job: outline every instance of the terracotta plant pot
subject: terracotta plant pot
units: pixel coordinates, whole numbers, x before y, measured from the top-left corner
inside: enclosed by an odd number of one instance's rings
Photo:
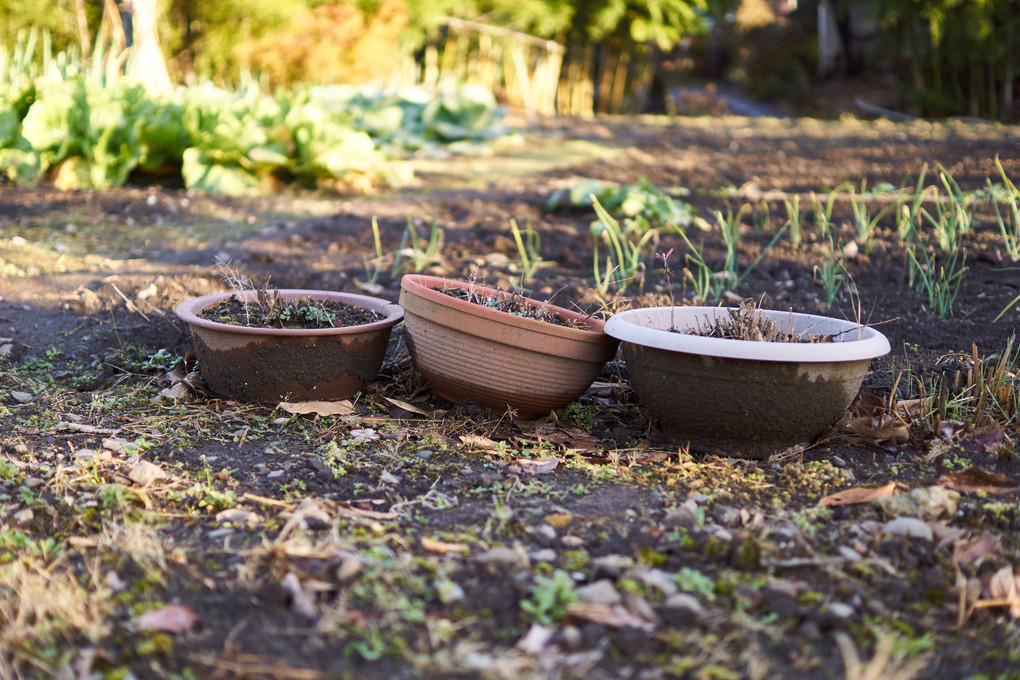
[[[213,294],[186,300],[177,306],[176,314],[190,326],[200,372],[207,387],[218,395],[239,401],[272,404],[284,400],[296,401],[340,399],[350,397],[375,378],[384,358],[392,328],[402,317],[402,308],[383,299],[353,294],[313,290],[284,289],[279,291],[284,300],[306,299],[335,301],[384,314],[384,319],[364,325],[335,328],[305,329],[254,328],[224,324],[200,318],[201,311],[235,295],[242,299],[254,299],[255,291]]]
[[[452,297],[437,289],[472,288],[485,296],[509,297],[508,293],[476,284],[423,275],[405,275],[401,282],[400,303],[404,309],[406,334],[413,361],[437,395],[459,404],[473,403],[500,413],[513,408],[518,418],[531,418],[564,406],[583,394],[600,372],[604,363],[614,357],[618,342],[603,332],[604,322],[563,308],[547,306],[549,310],[568,320],[577,320],[584,324],[584,329],[567,327],[511,314]],[[528,299],[527,304],[540,307],[541,301]]]
[[[666,330],[672,327],[682,329],[714,323],[716,317],[728,319],[729,309],[713,307],[664,307],[627,310],[608,320],[605,331],[623,342],[624,357],[632,386],[667,438],[690,445],[692,451],[750,458],[763,458],[792,446],[812,443],[841,416],[858,392],[872,360],[889,352],[889,342],[880,332],[851,322],[814,315],[761,310],[787,333],[834,334],[835,342],[810,343],[761,342],[703,337]]]

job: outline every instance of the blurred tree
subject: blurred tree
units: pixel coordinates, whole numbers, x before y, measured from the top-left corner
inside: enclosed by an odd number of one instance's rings
[[[1008,119],[1016,119],[1014,94],[1017,84],[1016,62],[1020,53],[1020,3],[1016,0],[887,0],[873,5],[880,23],[886,30],[888,55],[894,60],[898,54],[906,54],[909,61],[910,84],[921,113],[927,115],[942,115],[959,113]]]
[[[79,45],[79,36],[76,17],[76,0],[61,0],[57,2],[50,0],[4,0],[0,5],[0,43],[13,46],[20,31],[32,27],[49,31],[56,51]],[[102,14],[102,2],[81,2],[86,21],[97,21]]]

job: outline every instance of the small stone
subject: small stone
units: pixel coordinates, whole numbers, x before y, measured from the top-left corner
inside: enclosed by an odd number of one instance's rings
[[[551,548],[547,548],[529,553],[529,559],[532,564],[535,564],[543,562],[550,563],[554,563],[557,558],[557,552]]]
[[[0,345],[0,358],[8,358],[12,355],[13,351],[13,343],[7,342]]]
[[[560,634],[562,642],[564,648],[570,651],[576,650],[580,648],[583,642],[583,635],[580,629],[573,625],[568,624],[561,629]]]
[[[481,565],[500,567],[505,567],[523,565],[522,556],[516,551],[510,548],[500,546],[481,553],[475,558]]]
[[[448,605],[463,600],[466,594],[463,588],[455,582],[448,579],[438,579],[434,584],[437,595],[442,603]]]
[[[692,504],[688,501],[679,507],[667,513],[663,521],[664,526],[668,529],[688,528],[686,529],[694,528],[697,522],[695,513],[696,505]],[[690,505],[694,505],[693,509]]]
[[[156,481],[167,477],[167,473],[157,465],[148,461],[142,460],[129,471],[128,476],[131,481],[140,486],[147,486]]]
[[[28,392],[20,391],[15,391],[11,390],[9,394],[15,401],[22,404],[31,402],[35,396]]]
[[[415,452],[416,457],[422,460],[429,460],[434,454],[434,452],[430,450],[420,450]]]
[[[342,584],[347,583],[355,579],[360,574],[363,569],[363,563],[360,558],[353,554],[349,554],[344,556],[341,562],[337,567],[335,572],[337,581]]]
[[[576,592],[580,600],[593,604],[613,605],[622,602],[621,596],[611,581],[607,579],[603,579],[588,585],[577,588]]]
[[[551,544],[557,541],[559,537],[555,529],[549,525],[543,523],[535,528],[536,537],[541,541],[547,544]]]
[[[108,438],[103,440],[102,444],[103,448],[115,453],[121,453],[126,445],[130,443],[127,440],[119,438]]]
[[[740,513],[738,509],[733,507],[720,505],[715,507],[711,513],[716,522],[724,526],[735,526],[740,523]]]
[[[581,537],[570,535],[561,537],[561,541],[564,546],[570,548],[580,548],[585,546],[585,540]]]
[[[912,516],[928,521],[932,521],[944,516],[953,517],[956,513],[960,497],[959,493],[939,485],[914,489],[910,493],[900,494],[874,500],[873,504],[879,507],[888,517]]]
[[[24,509],[14,514],[13,518],[14,518],[16,522],[23,525],[27,524],[32,521],[34,517],[34,512],[30,509]]]
[[[23,455],[29,453],[29,448],[26,444],[22,443],[18,443],[14,445],[14,449],[15,453]]]
[[[94,449],[86,448],[82,448],[74,451],[73,458],[80,461],[86,461],[91,460],[97,456],[100,453]]]
[[[282,470],[275,470],[270,472],[265,476],[270,479],[274,479],[282,477],[286,472]]]
[[[899,517],[886,523],[883,529],[884,533],[925,540],[930,542],[934,540],[934,535],[932,530],[928,524],[920,519],[915,517]]]
[[[861,555],[858,551],[851,547],[847,546],[840,546],[838,551],[841,556],[853,562],[859,561],[861,559]]]
[[[383,470],[379,478],[380,483],[389,484],[387,485],[395,486],[400,484],[400,478],[394,475],[387,470]]]
[[[634,566],[635,562],[631,557],[617,554],[612,554],[594,558],[592,561],[596,575],[613,579],[617,579]]]
[[[569,513],[551,513],[544,518],[544,523],[556,529],[561,530],[570,526],[573,521],[573,515]]]
[[[262,522],[262,518],[258,514],[239,508],[233,508],[220,511],[215,518],[218,522],[225,523],[229,523],[239,527],[255,528]]]
[[[841,468],[847,468],[847,462],[842,458],[838,456],[832,456],[831,461],[836,467]]]
[[[838,602],[834,602],[829,605],[829,612],[838,618],[844,620],[848,620],[854,616],[855,611],[853,607],[847,604]]]
[[[37,477],[28,477],[21,483],[26,487],[30,489],[34,489],[44,484],[43,480]]]
[[[651,587],[659,591],[667,598],[678,592],[678,588],[675,582],[675,578],[672,573],[659,569],[651,569],[636,574],[636,578],[640,581],[647,587]]]
[[[667,598],[662,606],[662,616],[666,622],[674,626],[690,625],[696,623],[705,616],[706,611],[697,598],[688,593],[676,593]]]

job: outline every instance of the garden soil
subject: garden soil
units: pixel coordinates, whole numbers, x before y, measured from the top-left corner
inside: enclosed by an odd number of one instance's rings
[[[908,278],[908,259],[890,211],[866,241],[855,228],[848,189],[884,188],[868,205],[872,215],[908,196],[920,176],[941,189],[940,168],[967,193],[1000,181],[995,158],[1014,181],[1020,179],[1020,130],[976,121],[912,122],[707,118],[552,121],[526,129],[484,154],[411,159],[416,179],[406,187],[346,196],[281,191],[273,197],[233,199],[141,182],[97,194],[0,186],[0,567],[0,675],[17,677],[288,678],[536,677],[641,678],[1020,677],[1019,601],[1010,569],[1020,565],[1016,388],[1012,366],[1000,378],[1005,409],[974,412],[977,377],[1003,358],[1020,319],[1020,280],[988,200],[974,198],[963,280],[951,312],[941,319]],[[400,276],[416,261],[426,273],[477,280],[597,314],[691,299],[683,240],[665,231],[647,253],[645,274],[623,291],[595,292],[590,208],[546,208],[551,193],[585,178],[633,184],[643,178],[661,188],[679,187],[709,225],[747,203],[739,250],[741,268],[755,261],[787,219],[787,202],[800,201],[803,242],[781,237],[728,301],[863,320],[888,336],[893,351],[875,362],[852,414],[816,444],[757,461],[693,455],[661,438],[628,384],[623,360],[613,361],[578,404],[528,422],[434,398],[413,366],[398,326],[379,380],[344,409],[320,414],[233,403],[207,395],[187,358],[191,336],[172,310],[183,299],[226,289],[223,263],[261,285],[367,293],[396,301]],[[819,276],[831,243],[812,226],[830,191],[846,279],[830,307]],[[540,234],[543,266],[525,283],[509,221]],[[903,503],[819,503],[826,495],[857,487],[892,490]],[[689,227],[687,233],[713,267],[726,256],[719,232]],[[66,574],[79,607],[60,610],[54,588]],[[673,250],[670,280],[653,254]],[[432,232],[443,239],[432,257],[423,252]]]

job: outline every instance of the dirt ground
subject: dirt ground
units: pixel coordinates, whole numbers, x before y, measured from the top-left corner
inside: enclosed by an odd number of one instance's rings
[[[510,287],[521,273],[509,221],[538,231],[545,265],[529,287],[534,296],[594,312],[667,303],[666,280],[652,258],[643,284],[602,300],[593,293],[590,209],[546,210],[549,194],[582,178],[682,188],[702,216],[751,204],[740,246],[741,263],[752,263],[786,219],[783,201],[797,195],[808,225],[811,199],[847,183],[911,189],[925,167],[932,185],[940,166],[968,193],[998,180],[995,157],[1014,181],[1020,178],[1020,129],[972,122],[910,123],[724,118],[648,118],[547,123],[482,156],[415,159],[416,183],[401,189],[360,196],[297,194],[236,200],[141,184],[98,194],[0,186],[0,542],[0,677],[276,678],[555,677],[622,678],[1020,678],[1017,582],[1006,589],[1003,569],[1020,564],[1015,374],[1006,363],[1004,415],[935,422],[922,403],[890,437],[836,430],[813,447],[756,461],[692,455],[660,438],[628,384],[622,360],[611,362],[588,394],[553,418],[524,422],[435,399],[411,363],[399,326],[380,376],[344,416],[301,415],[204,396],[158,400],[174,362],[187,354],[191,336],[172,311],[181,300],[225,288],[215,261],[227,260],[243,274],[282,287],[366,292],[396,301],[400,274],[392,265],[410,223],[421,238],[441,228],[443,247],[425,271]],[[990,203],[976,201],[962,286],[950,317],[938,318],[907,280],[907,255],[888,217],[868,243],[844,249],[851,282],[829,307],[817,271],[825,259],[825,241],[807,229],[800,246],[781,238],[737,291],[770,307],[867,320],[890,338],[891,355],[875,361],[863,390],[887,402],[928,397],[933,378],[942,376],[950,402],[974,393],[975,359],[985,371],[1003,356],[1020,320],[1018,264],[1009,259]],[[828,493],[895,482],[907,509],[874,503],[821,506]],[[998,476],[947,494],[937,480],[972,468]],[[843,196],[832,210],[843,244],[855,243],[850,204]],[[689,230],[711,263],[725,256],[718,233]],[[663,234],[656,251],[687,252],[678,236]],[[674,297],[688,300],[692,292],[675,275]],[[383,257],[373,250],[372,219],[379,225]]]

